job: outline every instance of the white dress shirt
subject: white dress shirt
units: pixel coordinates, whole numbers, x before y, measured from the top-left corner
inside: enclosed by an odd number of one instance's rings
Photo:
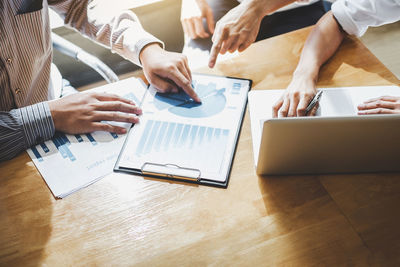
[[[384,24],[392,23],[400,20],[400,0],[337,0],[331,7],[333,14],[344,30],[349,34],[358,36],[362,36],[370,26],[380,26]]]

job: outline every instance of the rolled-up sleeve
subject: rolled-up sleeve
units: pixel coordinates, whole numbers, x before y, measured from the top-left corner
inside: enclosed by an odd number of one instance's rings
[[[331,9],[332,9],[333,14],[344,30],[351,35],[362,36],[370,26],[379,26],[400,20],[400,0],[378,0],[380,1],[372,0],[339,0],[334,2]]]
[[[116,5],[114,1],[105,0],[101,1],[79,0],[48,0],[49,4],[64,20],[65,24],[74,28],[90,38],[108,47],[113,51],[136,64],[140,65],[139,55],[142,49],[147,45],[151,43],[157,43],[164,48],[164,43],[143,29],[136,15],[131,10],[119,10],[115,8]]]
[[[50,110],[47,102],[42,102],[37,104],[17,109],[14,109],[8,112],[0,112],[0,161],[8,160],[14,157],[19,153],[34,145],[35,145],[49,139],[54,135],[55,129]]]

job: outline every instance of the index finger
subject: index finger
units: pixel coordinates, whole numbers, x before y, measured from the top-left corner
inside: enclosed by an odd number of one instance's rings
[[[282,107],[283,103],[284,102],[283,97],[279,97],[281,98],[274,104],[272,111],[273,111],[273,118],[279,117],[278,116],[278,112],[281,107]]]
[[[134,102],[126,98],[124,98],[115,94],[103,93],[95,93],[95,98],[100,101],[120,101],[129,104],[135,104]]]
[[[215,65],[217,58],[222,46],[223,40],[222,38],[218,37],[216,39],[217,42],[215,43],[213,43],[210,54],[210,57],[208,66],[211,68],[213,68]]]
[[[169,77],[174,82],[186,92],[191,98],[197,102],[201,103],[201,101],[200,99],[194,90],[189,80],[185,78],[185,76],[177,69],[174,74]]]
[[[380,97],[374,98],[364,101],[364,103],[369,103],[374,102],[380,100],[388,101],[392,102],[396,102],[397,101],[396,97],[390,96],[382,96]]]

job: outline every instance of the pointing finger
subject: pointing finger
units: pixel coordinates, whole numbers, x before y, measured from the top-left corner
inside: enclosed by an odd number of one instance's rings
[[[212,68],[214,67],[219,53],[221,49],[221,47],[223,40],[218,38],[217,39],[217,43],[215,43],[213,44],[211,49],[209,61],[208,65],[211,69]]]
[[[192,86],[190,81],[184,77],[184,76],[177,68],[176,71],[174,73],[170,73],[168,77],[172,80],[180,87],[195,101],[200,103],[201,101],[197,94],[195,92]]]

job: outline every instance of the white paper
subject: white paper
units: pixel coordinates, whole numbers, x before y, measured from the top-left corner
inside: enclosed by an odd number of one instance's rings
[[[62,198],[80,189],[93,183],[113,171],[114,165],[126,136],[103,132],[98,131],[90,134],[73,135],[58,133],[50,140],[26,150],[55,197]],[[130,78],[125,80],[99,87],[91,90],[99,92],[106,92],[116,94],[132,100],[138,105],[140,104],[146,91],[146,87],[141,80],[134,78]],[[122,127],[129,129],[131,123],[118,123],[114,122],[111,124],[116,124]]]
[[[367,100],[378,97],[387,95],[392,96],[400,96],[400,87],[396,86],[368,86],[366,87],[352,87],[330,88],[320,88],[323,92],[319,104],[318,116],[357,116],[357,106]],[[285,90],[256,90],[249,93],[249,107],[253,145],[253,150],[255,165],[257,165],[258,159],[259,149],[261,141],[262,128],[265,121],[272,118],[272,107],[278,100]]]
[[[145,163],[168,164],[173,164],[183,168],[188,168],[200,170],[202,178],[222,182],[226,180],[233,154],[243,111],[247,98],[249,87],[249,81],[222,77],[203,75],[193,75],[193,84],[195,89],[202,101],[201,105],[194,103],[185,93],[165,95],[159,94],[151,87],[143,102],[143,115],[140,122],[130,131],[126,146],[120,158],[119,166],[124,168],[141,169]]]

